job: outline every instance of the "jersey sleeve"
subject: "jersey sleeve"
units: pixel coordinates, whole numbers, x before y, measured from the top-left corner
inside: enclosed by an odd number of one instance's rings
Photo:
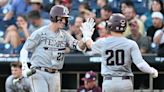
[[[33,32],[31,35],[26,41],[24,45],[25,49],[29,51],[33,51],[35,48],[39,43],[41,39],[41,34],[40,36],[39,32]]]
[[[99,39],[94,42],[91,48],[94,53],[99,53],[100,54],[101,53],[103,48],[102,49],[104,40],[103,38],[101,39]]]
[[[11,77],[8,77],[5,83],[5,89],[6,91],[4,92],[14,92],[11,87],[12,83],[13,83]]]
[[[131,57],[134,64],[136,65],[140,63],[145,62],[145,61],[142,56],[138,46],[136,42],[133,41],[132,44],[131,53]]]
[[[24,77],[23,79],[25,80],[23,82],[25,83],[21,85],[23,85],[26,86],[24,90],[29,90],[29,92],[33,92],[32,91],[30,84],[30,81],[28,77]]]
[[[67,32],[65,32],[68,46],[72,49],[74,49],[79,50],[77,49],[78,45],[78,40],[77,40],[72,36],[70,36],[72,35]]]

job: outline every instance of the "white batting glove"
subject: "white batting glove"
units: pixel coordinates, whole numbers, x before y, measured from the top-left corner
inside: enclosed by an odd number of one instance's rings
[[[91,39],[92,36],[95,28],[94,29],[95,23],[93,18],[88,18],[86,22],[82,23],[82,27],[81,25],[80,29],[82,32],[83,36],[82,40],[84,41],[82,42],[85,42],[90,39]]]
[[[28,77],[27,74],[27,73],[31,71],[28,66],[26,62],[22,62],[22,74],[24,77]]]
[[[158,71],[154,68],[152,67],[153,72],[152,76],[153,78],[157,78],[158,76]]]

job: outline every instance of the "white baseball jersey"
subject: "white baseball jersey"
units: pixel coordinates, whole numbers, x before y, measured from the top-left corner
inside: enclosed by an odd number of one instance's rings
[[[133,62],[135,65],[140,63],[144,61],[141,54],[137,44],[135,42],[124,37],[110,37],[106,38],[98,40],[93,44],[92,49],[94,51],[101,54],[102,58],[101,67],[101,74],[103,75],[120,76],[133,76],[133,74],[131,68],[131,63]]]
[[[60,69],[63,67],[65,50],[66,46],[69,46],[71,48],[77,49],[76,48],[78,41],[74,39],[71,35],[64,30],[60,30],[56,32],[51,31],[49,28],[49,26],[45,26],[33,32],[29,38],[27,40],[24,45],[25,49],[32,52],[32,56],[30,60],[32,67],[47,67],[51,68]]]
[[[32,92],[31,89],[29,79],[26,77],[21,78],[18,82],[15,83],[13,82],[14,78],[12,75],[10,76],[6,79],[5,87],[6,91],[7,92]]]

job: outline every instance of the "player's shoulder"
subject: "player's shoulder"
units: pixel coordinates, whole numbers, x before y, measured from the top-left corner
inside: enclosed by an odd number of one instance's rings
[[[71,34],[66,30],[62,29],[60,29],[60,35],[64,37],[70,37]]]
[[[6,78],[9,80],[13,80],[14,79],[13,75],[11,75]]]
[[[41,27],[35,31],[33,32],[41,32],[45,31],[49,29],[48,26],[49,25],[46,25]]]
[[[101,43],[105,42],[108,38],[100,38],[95,41],[97,42],[101,42]]]
[[[11,75],[7,77],[6,82],[7,84],[11,84],[14,78],[12,75]]]
[[[60,32],[65,34],[69,34],[69,32],[67,30],[61,29],[60,28]]]
[[[31,35],[41,34],[42,33],[47,31],[48,27],[47,25],[45,26],[44,26],[34,31]]]

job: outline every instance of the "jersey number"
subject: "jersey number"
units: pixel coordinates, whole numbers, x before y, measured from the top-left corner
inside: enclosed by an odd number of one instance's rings
[[[124,65],[124,50],[120,49],[121,50],[112,51],[114,50],[106,50],[106,55],[110,55],[109,56],[106,60],[107,61],[107,65]],[[111,61],[111,57],[112,59],[114,56],[114,61]]]
[[[64,58],[64,53],[58,53],[57,60],[58,61],[62,61]]]

